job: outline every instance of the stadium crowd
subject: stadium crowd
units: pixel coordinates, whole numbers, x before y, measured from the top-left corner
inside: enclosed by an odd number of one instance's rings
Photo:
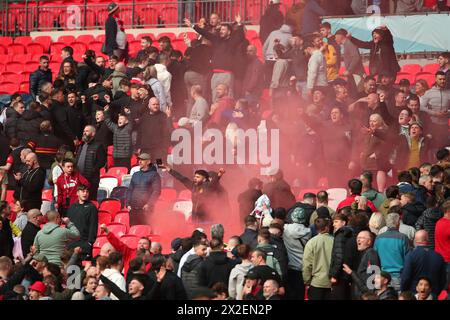
[[[400,68],[394,49],[392,32],[384,25],[373,30],[371,39],[356,39],[344,28],[332,34],[330,24],[320,22],[320,12],[312,13],[302,27],[294,24],[291,16],[278,25],[262,22],[260,36],[264,43],[261,62],[255,46],[249,44],[239,14],[232,25],[221,24],[215,13],[197,25],[185,18],[185,24],[198,34],[184,54],[172,48],[169,37],[160,37],[156,45],[149,36],[141,38],[142,50],[129,58],[124,34],[116,15],[120,6],[111,2],[105,28],[107,60],[88,49],[80,62],[74,60],[72,47],[62,48],[63,59],[57,78],[52,79],[48,56],[41,56],[39,69],[30,75],[30,93],[34,100],[26,106],[21,95],[13,94],[9,105],[2,112],[2,132],[0,136],[0,177],[2,189],[0,207],[0,297],[5,300],[25,299],[36,300],[173,300],[177,299],[297,300],[309,299],[416,300],[450,299],[450,161],[448,124],[450,104],[450,54],[440,53],[434,86],[418,81],[413,89],[406,78],[394,85]],[[200,122],[205,130],[213,128],[228,133],[257,127],[262,123],[280,131],[280,170],[271,173],[267,183],[254,176],[236,199],[244,227],[243,234],[226,239],[223,224],[213,223],[210,236],[198,228],[189,237],[173,239],[170,254],[164,254],[160,243],[143,236],[133,249],[99,220],[98,206],[101,172],[107,165],[107,146],[113,146],[113,166],[134,169],[125,194],[117,195],[129,212],[130,225],[145,225],[149,216],[160,214],[154,206],[169,175],[192,192],[192,221],[207,221],[216,210],[221,213],[217,222],[226,218],[228,198],[222,179],[224,168],[213,171],[197,165],[171,166],[167,161],[172,143],[170,135],[179,126],[191,131]],[[291,187],[315,188],[319,179],[325,177],[329,188],[345,188],[349,195],[334,208],[330,208],[328,191],[306,192],[298,202]],[[41,213],[43,192],[51,189],[53,199],[51,210]],[[95,254],[92,247],[100,232],[109,240]],[[370,49],[367,75],[358,48]],[[12,204],[5,201],[9,189],[14,191]],[[341,66],[346,67],[343,76],[338,76]]]

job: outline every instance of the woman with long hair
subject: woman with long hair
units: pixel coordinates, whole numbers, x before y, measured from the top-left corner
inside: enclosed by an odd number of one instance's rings
[[[161,111],[165,111],[167,107],[167,101],[165,93],[161,83],[158,79],[157,76],[157,71],[155,65],[150,65],[152,66],[147,66],[144,72],[144,80],[151,88],[155,96],[158,100],[160,104]]]
[[[415,94],[420,97],[422,97],[425,93],[425,92],[429,90],[429,86],[426,80],[422,79],[418,79],[417,81],[416,79],[415,90]]]

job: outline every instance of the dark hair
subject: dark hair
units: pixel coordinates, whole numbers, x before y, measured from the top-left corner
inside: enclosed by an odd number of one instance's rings
[[[172,50],[169,55],[170,58],[173,58],[178,59],[182,57],[183,55],[181,51],[177,50]]]
[[[265,227],[264,227],[260,229],[258,233],[258,236],[262,238],[267,241],[271,240],[270,239],[270,235],[271,237],[269,230],[269,228]]]
[[[167,260],[165,256],[161,254],[156,254],[152,256],[150,260],[151,266],[151,270],[155,271],[159,271],[160,268],[165,264]]]
[[[416,95],[414,94],[410,94],[408,100],[407,98],[407,103],[408,105],[410,101],[416,101],[420,102],[420,98]]]
[[[350,190],[351,194],[356,195],[360,195],[362,191],[362,183],[360,180],[356,179],[350,179],[348,183],[348,187]]]
[[[373,176],[372,172],[368,171],[364,171],[361,175],[366,179],[368,180],[369,185],[372,185],[373,180]]]
[[[364,83],[367,83],[372,80],[372,81],[376,81],[374,77],[370,76],[368,76],[364,79]]]
[[[442,52],[438,55],[440,56],[444,58],[445,59],[449,59],[450,61],[450,52]]]
[[[213,290],[216,295],[223,294],[225,294],[226,297],[229,297],[228,289],[226,284],[222,282],[216,282],[211,288],[212,292]]]
[[[450,155],[450,151],[446,148],[441,148],[443,149],[439,149],[436,153],[436,158],[438,161],[442,161],[443,160]]]
[[[436,76],[445,76],[445,73],[442,71],[437,71],[435,75]]]
[[[170,44],[171,42],[170,38],[167,36],[163,36],[159,38],[158,41],[159,42],[165,42]]]
[[[417,283],[418,283],[422,280],[424,280],[428,282],[431,288],[432,284],[430,278],[426,276],[420,276],[418,279]]]
[[[319,28],[326,28],[331,29],[331,24],[328,22],[323,22],[322,25],[321,23]]]
[[[367,214],[359,212],[356,213],[351,215],[351,217],[349,221],[349,225],[355,230],[360,230],[358,231],[367,230],[369,221]]]
[[[111,252],[108,257],[108,258],[110,265],[117,265],[121,262],[119,261],[123,261],[123,256],[121,252],[115,251],[116,252]]]
[[[237,256],[242,259],[248,259],[250,255],[251,249],[251,248],[249,245],[245,244],[241,244],[237,246]]]
[[[207,171],[205,170],[199,169],[201,170],[196,170],[194,174],[203,176],[204,177],[207,179],[209,178],[209,175]]]
[[[198,230],[194,230],[191,236],[192,240],[195,241],[198,239],[202,239],[207,238],[206,234]]]
[[[303,196],[303,200],[313,198],[311,199],[316,199],[316,195],[313,193],[307,192],[309,193],[305,193]]]
[[[209,244],[211,249],[213,250],[217,250],[222,248],[223,246],[223,241],[220,239],[216,238],[212,238]]]
[[[402,213],[402,209],[400,205],[395,205],[397,206],[392,206],[390,209],[389,207],[388,214],[392,213],[396,213],[400,215],[401,217]]]
[[[141,257],[137,257],[130,261],[129,266],[129,270],[134,271],[132,272],[138,271],[141,267],[143,263],[143,258]]]
[[[128,86],[129,88],[130,84],[130,80],[127,78],[122,78],[119,82],[119,86]]]
[[[249,216],[246,216],[244,222],[246,227],[254,225],[257,221],[255,217],[251,215],[247,215]]]
[[[340,29],[338,29],[335,33],[335,35],[340,35],[347,36],[348,34],[347,30],[342,28]]]
[[[47,55],[44,55],[40,56],[39,60],[41,61],[44,60],[49,60],[49,57]]]
[[[151,45],[153,42],[153,41],[151,37],[149,36],[145,36],[141,37],[141,40],[144,40],[150,43]]]
[[[281,220],[285,220],[286,216],[287,216],[287,212],[285,208],[281,207],[274,209],[273,213],[273,217]]]
[[[226,23],[221,23],[221,27],[226,27],[231,33],[232,29],[232,28],[230,24]]]
[[[413,168],[409,168],[408,171],[411,175],[412,177],[412,181],[414,184],[418,184],[419,183],[420,173],[420,169],[416,167],[411,167]]]
[[[403,171],[398,174],[398,180],[399,182],[403,182],[412,183],[412,178],[411,174],[407,171]]]
[[[335,220],[340,220],[345,222],[348,223],[348,217],[345,215],[341,213],[335,213],[332,218],[333,222]]]
[[[330,224],[330,220],[321,218],[317,218],[314,223],[317,231],[319,233],[325,230]]]
[[[434,165],[430,168],[430,172],[429,174],[430,176],[435,177],[439,174],[444,172],[445,171],[444,168],[438,165]]]
[[[399,81],[399,86],[410,86],[411,84],[409,80],[404,78]]]
[[[328,200],[328,195],[327,191],[323,190],[322,190],[317,193],[317,201],[321,203],[327,202]]]
[[[254,253],[258,256],[256,257],[262,257],[265,262],[267,258],[267,254],[263,251],[260,249],[256,249],[251,252]]]
[[[67,163],[69,163],[74,164],[74,160],[69,158],[64,158],[62,161],[62,166],[63,166]]]
[[[69,53],[70,57],[71,55],[72,57],[74,52],[72,47],[70,46],[66,46],[61,49],[61,50],[66,52]]]
[[[262,186],[263,184],[263,182],[259,179],[255,177],[255,178],[250,179],[248,183],[248,188],[251,189],[255,188],[257,186]]]
[[[184,253],[185,252],[189,251],[192,247],[193,245],[192,238],[188,237],[181,239],[181,249]]]
[[[119,60],[118,56],[117,56],[113,54],[114,55],[110,55],[109,58],[109,60],[115,60],[119,61]]]
[[[399,187],[396,185],[392,185],[387,188],[385,192],[387,198],[398,198],[399,194]]]
[[[416,300],[416,298],[413,292],[409,291],[404,291],[399,294],[399,298],[403,298],[403,300]]]

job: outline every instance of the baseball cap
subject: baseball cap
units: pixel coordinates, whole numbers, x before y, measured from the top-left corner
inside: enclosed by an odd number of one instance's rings
[[[319,207],[317,210],[316,209],[318,218],[327,219],[331,219],[331,217],[328,209],[327,208],[322,206],[323,207]]]
[[[149,154],[147,153],[141,153],[138,157],[138,159],[145,160],[151,160],[151,158]]]
[[[180,247],[182,243],[182,239],[181,238],[177,238],[173,240],[172,239],[171,246],[171,247],[173,251],[177,251]]]
[[[116,11],[119,7],[117,3],[113,2],[112,2],[108,5],[107,10],[108,8],[108,14],[110,14]]]
[[[246,277],[248,279],[254,280],[259,279],[259,275],[258,274],[254,269],[250,269],[247,274]]]
[[[294,223],[304,223],[306,219],[305,218],[305,211],[304,209],[300,207],[296,207],[293,211],[291,217],[291,218]]]

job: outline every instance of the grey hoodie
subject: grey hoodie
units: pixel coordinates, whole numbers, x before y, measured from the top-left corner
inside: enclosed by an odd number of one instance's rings
[[[231,298],[238,300],[242,300],[242,293],[243,287],[245,283],[245,278],[248,272],[254,265],[250,262],[242,262],[241,264],[237,264],[231,271],[229,278],[229,282],[228,287],[230,299]]]
[[[58,264],[56,265],[62,266],[61,256],[68,242],[79,239],[80,235],[79,231],[71,221],[66,227],[67,228],[62,228],[58,225],[54,223],[50,222],[44,225],[44,226],[37,234],[34,241],[34,245],[37,249],[37,253],[41,253],[47,258],[48,262]]]
[[[287,48],[289,44],[289,41],[292,36],[292,29],[289,25],[283,24],[280,29],[271,32],[269,36],[266,40],[263,46],[263,52],[265,60],[276,60],[277,56],[274,50],[275,41],[277,38],[280,42],[280,44]]]
[[[311,230],[302,224],[296,223],[286,224],[285,223],[283,235],[283,240],[287,250],[288,256],[288,268],[293,270],[302,271],[303,262],[304,247],[309,239],[311,238]]]
[[[424,1],[422,0],[397,0],[397,4],[396,11],[397,14],[402,14],[406,13],[419,12],[423,10],[423,5]]]

